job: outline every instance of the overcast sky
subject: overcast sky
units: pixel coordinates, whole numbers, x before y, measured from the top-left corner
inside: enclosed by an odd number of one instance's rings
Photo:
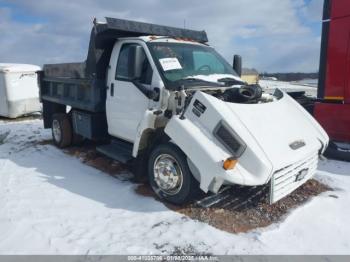
[[[220,0],[214,1],[192,0],[99,0],[0,0],[0,62],[31,63],[41,65],[45,63],[70,62],[83,61],[86,57],[89,36],[94,16],[103,21],[105,16],[183,27],[185,22],[186,28],[201,30],[206,30],[211,45],[215,47],[221,54],[231,62],[233,54],[242,54],[244,67],[254,67],[260,71],[277,72],[295,71],[302,72],[312,72],[318,70],[321,29],[321,17],[323,0]]]

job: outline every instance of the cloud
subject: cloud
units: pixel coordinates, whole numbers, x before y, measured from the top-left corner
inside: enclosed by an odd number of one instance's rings
[[[306,6],[305,6],[303,11],[305,16],[312,21],[319,21],[322,19],[323,9],[323,1],[317,0],[311,0],[309,4]]]
[[[245,66],[254,67],[261,71],[316,71],[318,66],[319,40],[319,35],[315,35],[308,23],[316,22],[318,11],[314,11],[319,0],[311,0],[310,4],[305,4],[303,0],[271,0],[267,1],[251,0],[225,0],[217,1],[185,0],[169,1],[165,0],[125,1],[106,0],[96,1],[91,0],[81,1],[63,0],[59,1],[43,0],[39,2],[32,0],[17,0],[3,1],[8,6],[2,9],[0,3],[0,27],[2,34],[0,41],[0,55],[2,62],[22,62],[38,64],[58,62],[80,61],[85,59],[93,17],[102,18],[108,16],[150,22],[174,26],[183,27],[185,22],[187,28],[206,30],[211,44],[230,61],[234,53],[242,54]],[[16,11],[31,17],[41,17],[40,22],[23,22],[16,18]]]

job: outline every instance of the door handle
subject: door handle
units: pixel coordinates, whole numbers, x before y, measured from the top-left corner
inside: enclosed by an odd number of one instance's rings
[[[111,83],[110,94],[110,96],[114,96],[114,83]]]

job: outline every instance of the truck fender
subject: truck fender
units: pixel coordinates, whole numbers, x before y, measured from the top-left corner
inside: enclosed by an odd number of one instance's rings
[[[227,154],[211,140],[208,137],[201,129],[188,119],[181,119],[177,116],[173,116],[170,120],[165,128],[165,132],[170,138],[172,143],[178,146],[186,155],[188,159],[188,163],[191,171],[200,184],[200,188],[205,192],[210,191],[216,193],[222,184],[225,176],[225,171],[222,167],[222,160],[227,158]],[[244,184],[244,176],[243,178],[239,172],[235,176],[239,179],[241,184]]]
[[[141,121],[139,123],[137,127],[137,131],[133,146],[132,156],[136,158],[140,149],[144,149],[143,148],[147,139],[147,134],[149,130],[154,130],[155,128],[155,121],[157,117],[151,110],[146,110]]]

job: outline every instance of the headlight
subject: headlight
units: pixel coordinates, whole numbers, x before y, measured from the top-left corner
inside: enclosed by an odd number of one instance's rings
[[[246,145],[242,139],[238,136],[235,131],[230,128],[228,124],[221,120],[215,128],[213,132],[214,135],[218,141],[224,145],[226,149],[227,149],[231,152],[233,157],[236,158],[240,157],[244,152],[247,146]]]

